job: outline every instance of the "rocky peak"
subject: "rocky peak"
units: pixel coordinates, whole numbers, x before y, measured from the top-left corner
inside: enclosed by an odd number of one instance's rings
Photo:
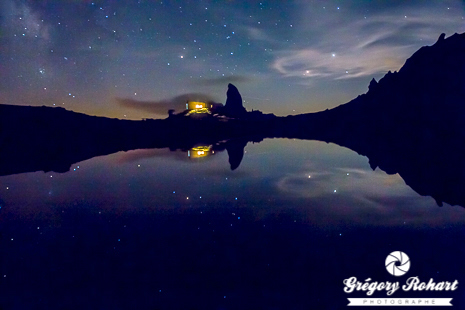
[[[235,117],[242,115],[242,114],[246,113],[246,109],[243,106],[242,102],[242,98],[237,88],[232,84],[228,84],[227,98],[225,106],[225,111],[227,115]]]

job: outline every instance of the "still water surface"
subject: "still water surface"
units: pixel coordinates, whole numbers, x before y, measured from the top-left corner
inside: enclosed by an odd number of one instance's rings
[[[405,184],[399,175],[388,175],[379,169],[371,170],[368,159],[346,148],[324,142],[278,139],[270,139],[259,143],[247,144],[241,165],[235,171],[230,171],[227,151],[193,159],[192,153],[164,150],[137,150],[93,158],[73,165],[68,173],[36,172],[0,177],[2,253],[2,283],[5,294],[1,298],[1,305],[7,309],[33,308],[37,305],[50,308],[175,309],[182,307],[193,309],[310,309],[315,307],[333,309],[345,307],[348,297],[367,297],[363,292],[343,293],[343,280],[354,275],[361,280],[372,278],[378,281],[403,281],[410,275],[426,280],[464,280],[465,209],[457,206],[438,207],[432,197],[422,197]],[[412,263],[411,271],[401,280],[386,273],[383,262],[389,253],[398,250],[408,253]],[[406,297],[454,297],[453,303],[465,305],[465,285],[456,291],[411,294]],[[373,297],[387,297],[383,291]]]

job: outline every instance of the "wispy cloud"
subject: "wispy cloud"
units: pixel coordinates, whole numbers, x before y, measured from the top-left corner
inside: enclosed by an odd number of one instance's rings
[[[158,101],[140,101],[129,98],[115,98],[116,102],[120,105],[124,107],[135,109],[151,113],[162,115],[166,115],[169,109],[173,109],[177,112],[185,110],[187,100],[193,100],[200,101],[211,102],[213,101],[211,97],[205,94],[197,93],[188,93],[190,94],[185,94],[169,99]]]
[[[237,83],[248,82],[252,80],[250,77],[243,76],[239,75],[232,75],[230,76],[223,76],[215,78],[199,78],[192,81],[192,84],[197,85],[207,86],[220,85],[226,86],[229,83]]]
[[[359,45],[349,47],[343,51],[337,52],[329,50],[324,50],[316,48],[310,48],[294,51],[284,52],[282,56],[277,58],[272,65],[273,68],[286,77],[299,77],[303,78],[324,77],[328,77],[334,79],[342,79],[373,75],[380,72],[385,72],[399,69],[405,59],[396,55],[404,54],[404,51],[411,46],[391,46],[387,48],[383,47],[373,48],[375,47],[365,48]],[[369,41],[361,43],[368,45]]]
[[[463,5],[456,4],[462,10],[449,11],[449,18],[437,18],[437,9],[447,9],[436,4],[414,9],[415,15],[402,14],[403,11],[409,11],[407,6],[384,11],[379,11],[366,16],[353,12],[344,16],[331,18],[322,16],[318,17],[313,8],[302,11],[307,12],[307,16],[303,17],[301,37],[310,38],[306,43],[300,40],[295,49],[276,51],[274,60],[270,67],[285,77],[340,79],[363,77],[400,69],[407,58],[420,47],[424,45],[432,45],[443,31],[450,35],[456,32],[465,31],[465,26],[457,30],[457,24],[462,19],[463,11]]]
[[[254,40],[261,41],[276,43],[278,41],[269,35],[263,30],[256,27],[249,26],[248,25],[245,29],[250,38]]]
[[[406,186],[404,182],[399,175],[388,175],[379,170],[374,171],[349,168],[338,168],[327,171],[289,174],[279,180],[276,186],[280,192],[308,202],[304,205],[313,207],[307,211],[314,215],[318,213],[319,218],[326,217],[325,225],[339,225],[344,222],[357,223],[364,225],[391,226],[404,225],[406,221],[411,225],[438,225],[444,221],[449,222],[451,219],[437,213],[438,208],[435,204],[433,199],[425,199]]]
[[[185,152],[177,151],[171,151],[167,148],[162,149],[144,149],[132,150],[125,152],[120,153],[116,160],[120,163],[128,163],[139,162],[144,160],[163,157],[166,158],[171,158],[174,160],[188,161],[188,157]]]

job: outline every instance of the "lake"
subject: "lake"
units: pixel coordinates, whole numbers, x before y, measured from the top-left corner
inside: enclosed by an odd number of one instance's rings
[[[73,165],[68,173],[34,172],[0,177],[0,217],[2,262],[1,266],[2,290],[0,305],[5,309],[268,309],[337,309],[346,307],[349,298],[451,298],[455,306],[465,305],[464,283],[465,235],[465,209],[460,206],[438,206],[433,198],[420,195],[410,188],[398,174],[390,175],[379,169],[372,170],[366,157],[332,143],[286,139],[267,139],[259,143],[248,143],[240,166],[231,172],[226,151],[212,153],[208,147],[187,152],[158,149],[135,150],[97,157]],[[391,296],[380,290],[369,296],[364,291],[344,292],[344,280],[355,276],[359,281],[398,282],[402,284],[410,277],[418,277],[423,282],[458,281],[458,289],[451,291],[397,291]],[[404,276],[394,276],[387,272],[384,260],[393,251],[403,251],[410,260],[410,268]]]

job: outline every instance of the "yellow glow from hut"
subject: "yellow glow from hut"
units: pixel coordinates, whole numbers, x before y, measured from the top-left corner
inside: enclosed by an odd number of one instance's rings
[[[211,147],[211,146],[198,146],[193,148],[188,152],[188,156],[192,158],[199,158],[208,156],[214,153],[212,152]]]
[[[207,106],[205,102],[189,101],[188,104],[188,109],[190,110],[194,110],[203,109],[207,107]]]

